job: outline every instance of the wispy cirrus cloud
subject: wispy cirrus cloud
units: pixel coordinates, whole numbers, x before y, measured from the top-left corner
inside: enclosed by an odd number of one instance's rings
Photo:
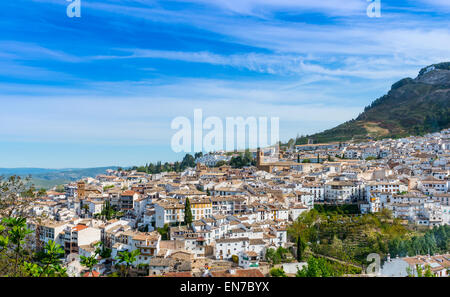
[[[307,55],[283,54],[271,54],[249,53],[237,54],[225,56],[212,53],[206,51],[198,52],[165,51],[161,50],[141,49],[117,49],[121,52],[125,53],[124,55],[104,56],[97,56],[91,57],[88,59],[97,60],[132,59],[162,59],[195,63],[200,63],[241,68],[257,72],[282,75],[317,74],[329,76],[351,76],[361,78],[371,78],[373,79],[398,77],[405,74],[405,69],[386,69],[385,67],[394,60],[386,58],[352,59],[344,59],[341,67],[337,68],[329,68],[319,65],[320,59],[315,59]],[[408,72],[413,73],[417,68],[411,67]]]
[[[6,58],[18,60],[29,60],[46,59],[74,63],[83,61],[82,59],[75,55],[68,54],[65,52],[57,50],[53,50],[39,45],[34,43],[9,40],[2,40],[0,43],[0,58]]]
[[[431,22],[413,14],[383,13],[382,22],[369,19],[364,12],[362,16],[343,18],[325,24],[313,24],[300,20],[295,22],[270,17],[262,22],[259,18],[238,18],[216,11],[211,14],[200,14],[198,8],[168,10],[154,2],[142,7],[122,7],[120,0],[111,4],[94,2],[89,4],[91,8],[154,22],[165,22],[190,26],[224,36],[226,41],[252,47],[267,52],[262,54],[257,51],[248,53],[225,55],[209,51],[180,51],[153,49],[137,49],[131,57],[153,58],[236,67],[263,73],[282,74],[294,74],[303,72],[301,63],[306,55],[313,55],[322,60],[327,61],[331,55],[339,59],[351,56],[366,60],[367,66],[359,71],[363,76],[375,78],[388,74],[388,77],[402,76],[401,72],[410,75],[413,67],[418,68],[437,61],[445,60],[450,57],[449,42],[450,42],[449,25],[446,21]],[[352,1],[344,4],[340,1],[283,1],[279,2],[259,1],[221,1],[207,4],[204,0],[190,1],[186,0],[180,2],[201,3],[208,7],[217,6],[226,11],[235,7],[271,7],[275,9],[288,6],[290,12],[300,14],[305,13],[300,8],[316,8],[322,11],[327,11],[320,6],[327,6],[331,10],[349,6],[350,10],[367,6],[366,1]],[[345,75],[358,75],[358,72],[343,65],[337,65],[336,69],[328,70]],[[371,68],[370,61],[376,59],[389,60],[389,62]],[[117,56],[117,58],[123,58],[128,56]],[[299,11],[291,7],[299,7]]]
[[[218,7],[236,13],[250,15],[256,15],[273,11],[275,11],[314,12],[331,15],[345,16],[365,13],[366,3],[361,0],[348,0],[344,1],[338,0],[323,0],[319,1],[313,0],[279,0],[275,1],[269,0],[218,0],[214,1],[200,0],[179,0],[177,1],[185,2],[200,3]]]
[[[420,0],[420,2],[421,2],[428,5],[429,7],[440,8],[450,9],[450,2],[446,0]]]

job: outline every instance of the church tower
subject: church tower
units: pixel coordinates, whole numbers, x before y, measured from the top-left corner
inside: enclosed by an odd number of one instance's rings
[[[264,160],[264,154],[259,147],[257,150],[257,167],[260,167],[262,164]]]
[[[78,199],[84,199],[86,196],[85,187],[85,183],[82,181],[81,181],[77,183],[77,195]]]

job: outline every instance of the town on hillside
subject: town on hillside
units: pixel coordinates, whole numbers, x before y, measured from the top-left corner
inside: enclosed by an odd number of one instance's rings
[[[195,164],[182,170],[153,173],[132,169],[107,170],[104,174],[87,178],[40,193],[28,207],[27,225],[35,248],[39,249],[51,242],[59,244],[64,251],[63,265],[69,276],[100,276],[128,274],[134,276],[245,276],[311,276],[307,266],[322,264],[340,271],[340,275],[372,275],[367,269],[369,263],[364,260],[374,247],[374,252],[380,254],[383,266],[375,271],[378,276],[403,276],[419,274],[426,270],[436,276],[448,276],[450,257],[448,253],[448,237],[442,239],[439,234],[450,221],[450,128],[437,133],[397,139],[388,139],[358,143],[336,143],[293,145],[278,152],[261,149],[249,153],[250,165],[233,166],[232,159],[242,155],[223,152],[196,155]],[[362,250],[353,254],[344,251],[350,242]],[[381,227],[373,232],[360,232],[358,228],[368,228],[364,220],[370,220],[370,228]],[[420,250],[416,245],[416,241],[422,240]],[[355,256],[345,260],[345,254]]]

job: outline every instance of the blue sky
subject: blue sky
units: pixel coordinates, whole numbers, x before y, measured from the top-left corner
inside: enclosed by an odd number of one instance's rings
[[[129,166],[154,161],[174,161],[182,156],[171,151],[170,140],[175,131],[170,129],[170,122],[177,116],[193,117],[194,108],[202,108],[204,116],[231,117],[263,116],[280,118],[280,139],[286,140],[297,135],[318,132],[355,117],[372,101],[387,92],[391,84],[404,77],[415,77],[420,69],[426,65],[450,60],[450,0],[381,0],[382,18],[369,18],[365,10],[370,3],[365,0],[181,0],[168,1],[146,0],[81,0],[81,18],[67,18],[66,13],[67,2],[63,0],[16,0],[2,3],[0,20],[0,167],[37,167],[54,168],[114,165]]]

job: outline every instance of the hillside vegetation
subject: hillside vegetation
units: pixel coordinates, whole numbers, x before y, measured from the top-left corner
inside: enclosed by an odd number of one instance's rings
[[[422,69],[416,79],[406,78],[401,80],[392,85],[391,90],[385,95],[372,102],[358,117],[331,129],[312,135],[297,138],[296,144],[305,144],[311,138],[316,143],[353,140],[358,141],[372,139],[406,137],[412,135],[421,135],[432,132],[436,132],[450,127],[450,62],[446,62],[429,66]]]
[[[383,260],[389,252],[393,257],[400,256],[424,254],[447,253],[450,247],[450,227],[446,226],[436,227],[426,232],[415,230],[413,226],[406,225],[400,220],[393,217],[391,212],[385,209],[381,213],[360,215],[354,213],[351,207],[343,208],[330,208],[318,207],[307,213],[303,213],[292,225],[288,230],[291,240],[299,246],[303,246],[304,252],[300,253],[300,257],[304,257],[305,252],[311,253],[317,256],[322,256],[364,267],[368,264],[366,257],[371,253],[378,253]],[[300,237],[300,243],[297,242]]]

